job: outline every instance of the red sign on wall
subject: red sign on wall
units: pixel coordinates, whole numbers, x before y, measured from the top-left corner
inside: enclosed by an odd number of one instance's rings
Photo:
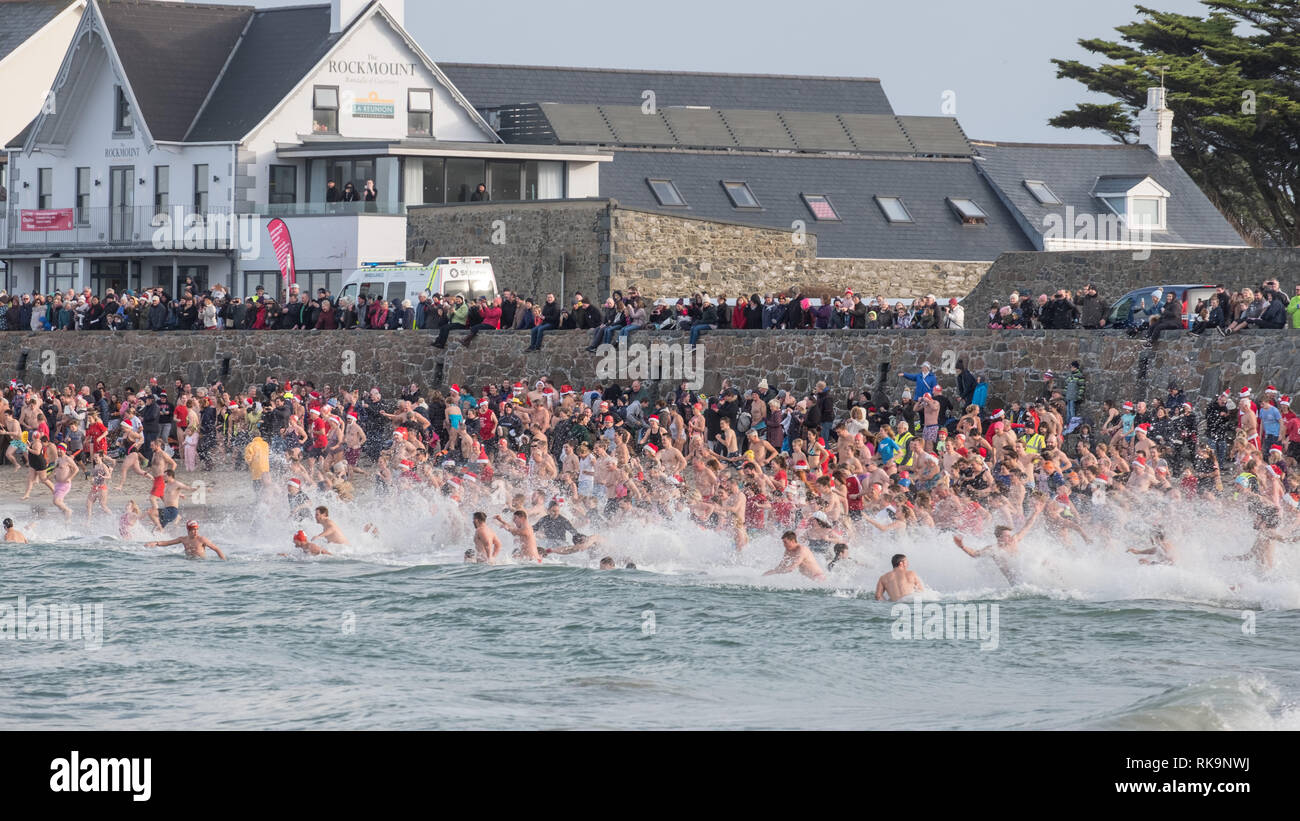
[[[21,210],[21,231],[49,231],[72,230],[74,226],[73,209],[60,209]]]

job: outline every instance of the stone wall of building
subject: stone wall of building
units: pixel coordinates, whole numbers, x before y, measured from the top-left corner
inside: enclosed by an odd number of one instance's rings
[[[409,208],[407,220],[407,259],[427,263],[440,256],[482,255],[491,257],[499,286],[530,296],[542,297],[549,292],[571,294],[577,290],[589,295],[608,293],[609,233],[611,203],[607,200],[577,200],[558,202],[484,203],[417,206]]]
[[[990,262],[870,259],[817,258],[817,235],[619,207],[613,199],[553,202],[483,203],[412,207],[408,214],[407,259],[427,262],[438,256],[490,255],[500,285],[527,295],[578,291],[601,298],[635,284],[641,293],[656,298],[677,298],[701,291],[729,296],[797,291],[823,297],[843,293],[845,289],[893,298],[923,295],[965,296],[988,270]]]
[[[745,386],[766,377],[773,386],[803,391],[822,379],[838,389],[879,388],[883,368],[887,391],[898,396],[908,384],[899,375],[929,360],[949,388],[955,383],[949,371],[959,358],[991,384],[991,405],[1041,393],[1043,370],[1066,371],[1071,360],[1079,359],[1088,375],[1089,400],[1160,397],[1171,380],[1199,400],[1229,387],[1277,385],[1287,393],[1300,393],[1300,333],[1285,331],[1252,332],[1228,338],[1171,336],[1153,352],[1121,334],[1081,331],[890,331],[717,331],[703,335],[700,346],[704,392],[717,392],[724,377]],[[393,388],[413,382],[429,389],[455,383],[470,387],[505,379],[531,382],[543,376],[579,388],[600,383],[599,365],[619,363],[584,352],[590,336],[584,332],[548,332],[541,353],[524,353],[529,338],[522,332],[483,332],[469,349],[459,343],[465,332],[455,332],[446,351],[433,350],[428,332],[271,332],[191,333],[0,333],[0,378],[17,377],[36,385],[93,384],[101,379],[113,389],[144,386],[150,376],[202,385],[221,378],[233,390],[272,376],[313,379],[318,385]],[[631,343],[682,345],[686,336],[679,332],[636,332]],[[667,391],[688,372],[658,381],[655,388]],[[17,370],[26,351],[25,370]]]
[[[1096,286],[1103,301],[1110,302],[1137,288],[1158,284],[1222,284],[1229,288],[1254,287],[1266,279],[1275,278],[1290,292],[1300,268],[1300,248],[1260,249],[1223,249],[1152,250],[1148,259],[1135,259],[1132,251],[1013,252],[1001,255],[963,302],[969,312],[973,307],[984,311],[995,299],[1004,305],[1012,292],[1050,295],[1057,287],[1076,291],[1091,283]]]

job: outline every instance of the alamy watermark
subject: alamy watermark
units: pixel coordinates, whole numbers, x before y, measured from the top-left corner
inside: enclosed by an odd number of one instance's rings
[[[617,344],[604,343],[597,348],[596,378],[605,381],[650,380],[670,380],[674,382],[685,382],[690,390],[699,391],[704,385],[704,350],[702,345],[660,342],[645,343],[630,343],[625,336],[618,338]]]
[[[891,636],[896,640],[960,640],[979,641],[981,651],[996,650],[999,643],[999,605],[995,603],[924,603],[910,604],[901,602],[892,605],[890,614],[894,621],[891,628]]]
[[[179,205],[155,215],[150,224],[153,230],[151,241],[155,250],[179,251],[226,250],[237,249],[246,257],[258,257],[261,252],[261,220],[257,214],[208,214],[192,212]]]
[[[19,595],[16,604],[0,603],[0,640],[37,641],[82,641],[86,649],[99,649],[103,644],[104,611],[102,603],[74,603],[28,604],[26,595]]]

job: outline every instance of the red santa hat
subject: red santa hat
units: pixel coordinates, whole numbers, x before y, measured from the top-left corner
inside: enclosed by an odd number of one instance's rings
[[[238,405],[234,402],[230,402],[228,405],[228,410],[236,410],[238,409]]]
[[[1144,423],[1137,425],[1137,429],[1138,429],[1144,432],[1149,431],[1151,427],[1151,423]]]
[[[1250,398],[1251,394],[1249,387],[1243,386],[1238,394],[1239,398],[1245,399]]]
[[[354,410],[350,410],[347,414],[348,418],[353,419],[359,419],[358,413]]]
[[[449,391],[453,394],[459,395],[461,392],[460,388],[458,384],[453,383],[450,387]]]
[[[292,486],[297,488],[301,488],[302,483],[300,479],[295,477],[288,480],[288,484]]]
[[[303,530],[298,530],[293,537],[293,541],[296,543],[304,543],[308,541],[308,538]]]
[[[1139,465],[1145,467],[1147,463],[1146,456],[1139,455],[1133,460],[1133,464]]]
[[[490,460],[487,455],[485,449],[481,448],[478,456],[476,460],[478,464],[490,464]]]
[[[657,454],[659,448],[652,443],[646,443],[643,448],[652,455]]]
[[[675,474],[670,477],[670,481],[676,486],[681,486],[684,482],[683,478],[679,475]]]
[[[512,391],[516,393],[520,393],[524,391],[524,386],[522,382],[517,382],[512,385]]]
[[[570,385],[565,384],[561,386],[560,392],[561,396],[566,396],[573,395],[575,392]]]
[[[309,415],[320,416],[320,411],[316,408],[310,408],[309,411]]]
[[[999,409],[990,415],[990,419],[995,420],[1000,420],[1004,418],[1005,414],[1004,409]]]
[[[1284,497],[1289,506],[1295,509],[1300,509],[1300,493],[1291,493]]]
[[[414,463],[410,460],[400,460],[400,466],[404,469],[409,471],[414,469]]]
[[[526,453],[521,452],[517,454],[517,459],[522,462],[527,463],[527,457]]]
[[[1269,449],[1270,453],[1274,452],[1281,453],[1285,453],[1285,448],[1279,443],[1274,443]]]
[[[805,471],[809,470],[809,464],[804,460],[799,460],[795,465],[796,472],[801,471]]]
[[[1288,395],[1284,395],[1279,398],[1279,404],[1283,406],[1291,406],[1291,397]]]
[[[1281,465],[1275,463],[1269,466],[1269,469],[1279,478],[1285,477],[1285,472]]]
[[[1134,406],[1133,402],[1129,401],[1125,401],[1123,404],[1123,410],[1133,410]]]
[[[465,471],[462,478],[475,482],[479,482],[478,476],[474,473],[469,471]]]
[[[131,419],[127,418],[122,420],[121,425],[129,429],[134,427]]]
[[[1280,393],[1276,387],[1272,385],[1268,385],[1265,391],[1266,394],[1278,394]]]

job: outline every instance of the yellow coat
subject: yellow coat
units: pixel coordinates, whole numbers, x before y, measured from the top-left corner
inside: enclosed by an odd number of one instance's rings
[[[251,477],[255,481],[259,479],[269,471],[269,446],[264,439],[258,436],[247,445],[244,452],[244,459],[248,464]]]

